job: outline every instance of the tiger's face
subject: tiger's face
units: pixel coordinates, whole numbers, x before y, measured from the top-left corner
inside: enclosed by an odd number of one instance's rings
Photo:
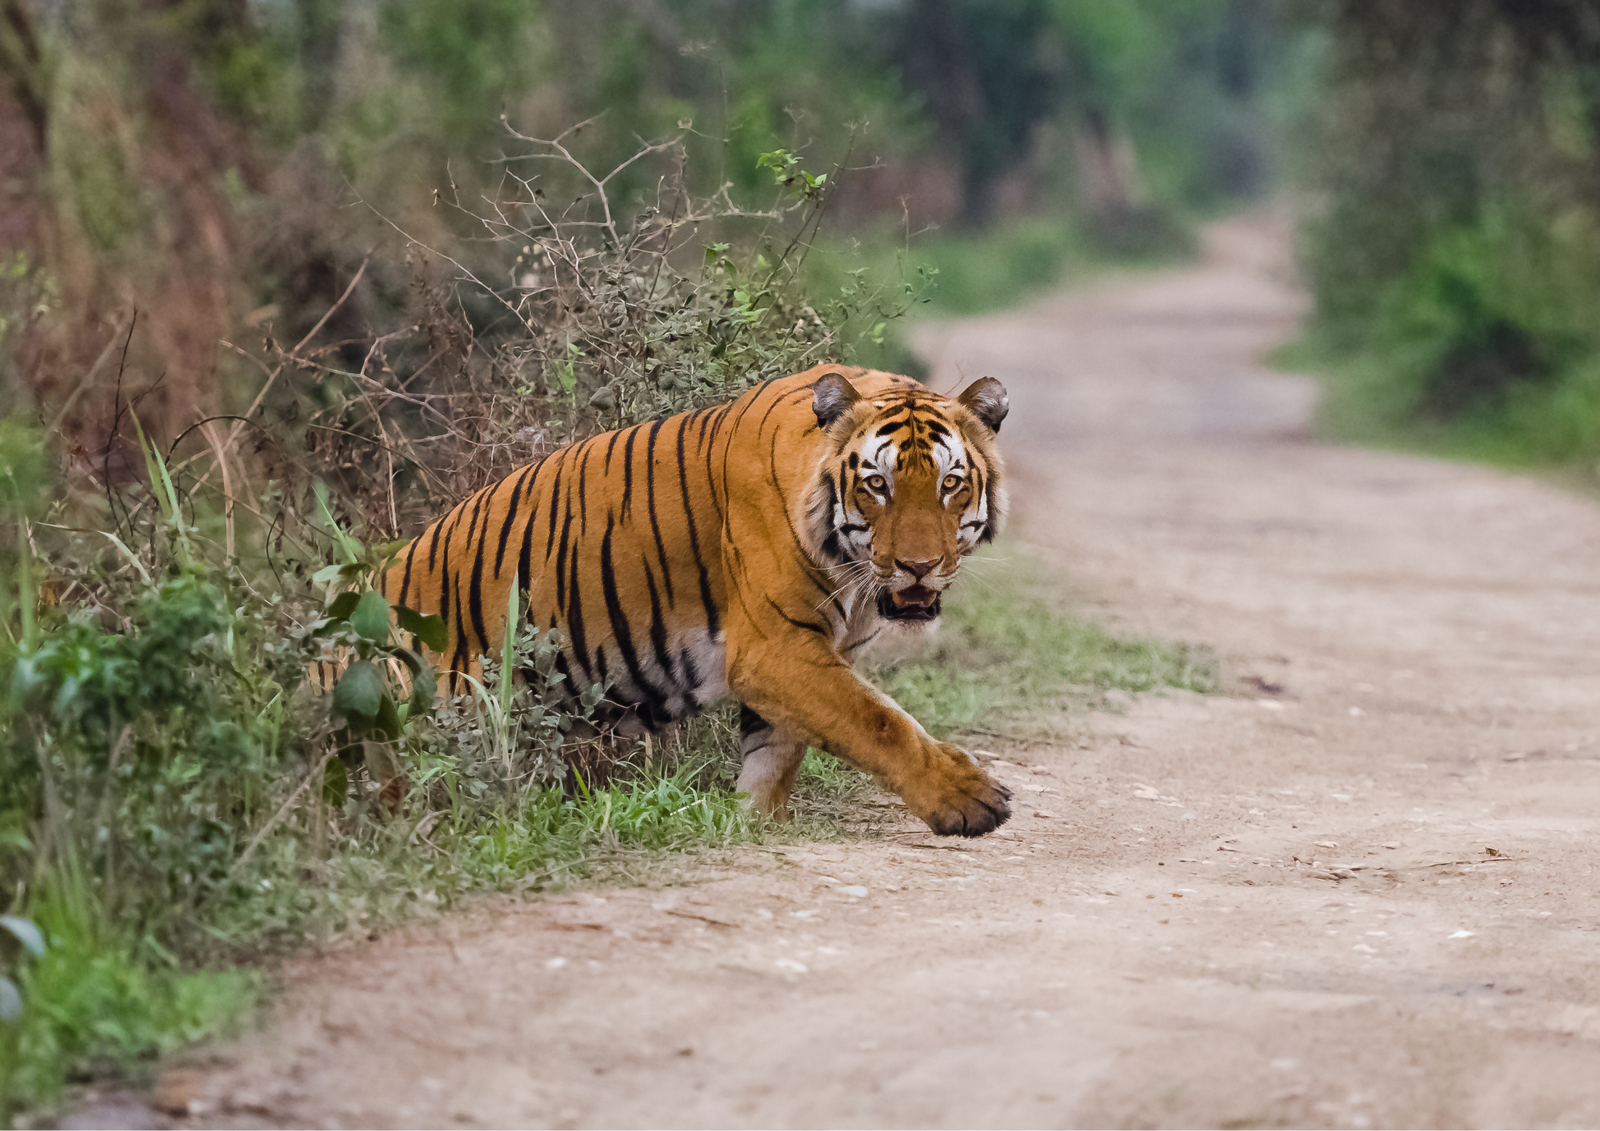
[[[953,400],[912,384],[875,397],[862,397],[842,374],[827,374],[815,384],[814,411],[832,443],[823,460],[811,511],[821,552],[848,591],[873,598],[880,616],[894,621],[927,622],[939,616],[941,592],[955,579],[963,558],[996,534],[1005,507],[994,438],[1010,406],[1004,387],[992,378],[983,378]]]

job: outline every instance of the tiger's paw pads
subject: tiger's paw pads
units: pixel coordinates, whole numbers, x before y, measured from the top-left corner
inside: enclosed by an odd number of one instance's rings
[[[991,832],[1010,819],[1010,790],[977,767],[963,751],[949,744],[939,744],[950,761],[940,770],[938,782],[926,790],[918,791],[928,801],[922,805],[914,804],[909,796],[906,800],[913,810],[936,834],[975,837]]]

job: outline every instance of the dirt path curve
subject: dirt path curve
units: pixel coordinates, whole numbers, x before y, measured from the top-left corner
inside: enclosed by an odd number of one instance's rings
[[[1016,536],[1101,617],[1131,628],[1212,643],[1226,661],[1228,695],[1150,695],[1092,719],[1092,738],[1070,748],[1014,752],[1000,769],[1023,803],[1003,835],[956,845],[907,829],[882,842],[762,850],[683,889],[601,891],[528,906],[509,903],[300,964],[277,1026],[193,1083],[202,1121],[343,1125],[774,1126],[1459,1126],[1600,1124],[1600,829],[1600,511],[1542,485],[1486,471],[1308,441],[1309,383],[1263,369],[1262,352],[1291,332],[1302,301],[1281,279],[1281,235],[1259,221],[1213,228],[1203,263],[1052,298],[1018,313],[923,329],[918,344],[935,360],[938,382],[991,373],[1009,385],[1014,406],[1003,437],[1013,471]]]

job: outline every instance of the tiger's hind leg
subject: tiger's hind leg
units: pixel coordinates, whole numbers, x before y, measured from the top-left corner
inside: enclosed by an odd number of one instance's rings
[[[741,705],[740,717],[742,768],[737,784],[738,791],[749,794],[749,807],[779,820],[788,820],[788,802],[808,745],[806,739],[797,732],[773,725],[749,708]]]

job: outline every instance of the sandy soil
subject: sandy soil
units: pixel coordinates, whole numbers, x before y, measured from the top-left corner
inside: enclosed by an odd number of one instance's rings
[[[1227,693],[1145,695],[1090,719],[1089,739],[1061,748],[1000,751],[1020,811],[998,836],[950,844],[907,824],[882,841],[750,851],[682,888],[596,891],[533,904],[504,903],[299,963],[273,1030],[166,1084],[197,1121],[325,1126],[1593,1126],[1600,1123],[1600,902],[1596,899],[1600,797],[1600,512],[1532,480],[1410,457],[1341,449],[1308,439],[1312,384],[1267,369],[1262,352],[1291,333],[1303,306],[1280,261],[1283,233],[1260,221],[1213,228],[1203,263],[1048,299],[1018,313],[923,328],[917,343],[935,361],[938,383],[990,373],[1009,385],[1014,409],[1001,437],[1013,471],[1014,535],[1092,615],[1124,628],[1210,643],[1225,658]]]

